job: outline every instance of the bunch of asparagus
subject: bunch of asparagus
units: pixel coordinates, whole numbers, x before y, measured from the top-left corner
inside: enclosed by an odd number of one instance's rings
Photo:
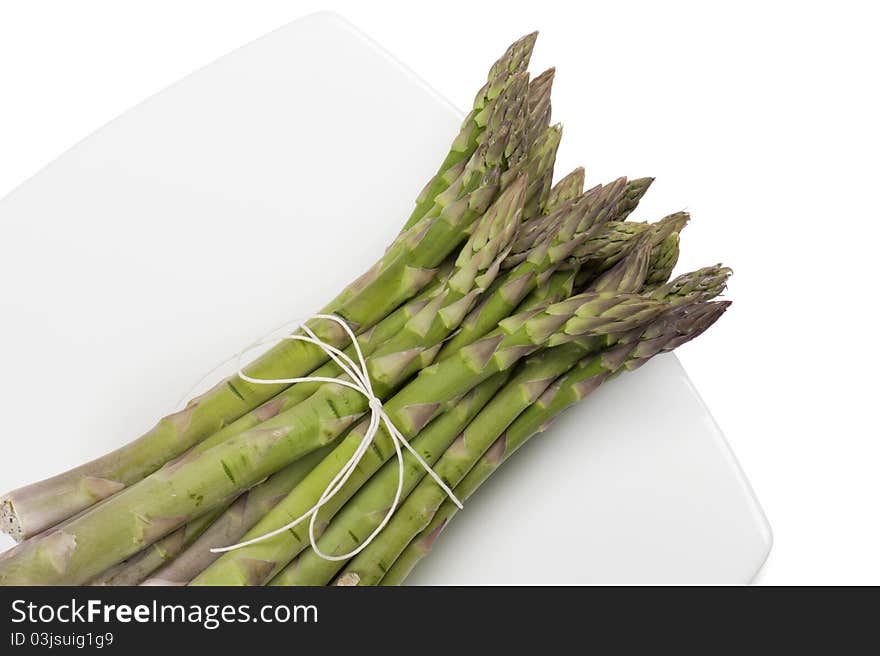
[[[578,168],[553,184],[554,164],[563,131],[550,123],[553,68],[530,80],[527,68],[537,34],[530,34],[512,44],[491,69],[441,166],[422,191],[400,233],[376,263],[320,311],[342,318],[354,333],[384,412],[414,449],[460,499],[466,499],[528,439],[545,430],[560,413],[610,379],[698,336],[718,319],[729,303],[714,300],[725,288],[730,271],[719,264],[671,278],[688,215],[680,211],[651,224],[627,220],[653,180],[622,178],[584,190],[585,172]],[[165,418],[143,436],[103,457],[6,495],[0,502],[0,526],[21,543],[0,556],[0,584],[192,585],[398,585],[427,553],[458,508],[410,452],[398,464],[393,438],[382,425],[351,476],[316,514],[317,551],[305,523],[220,555],[210,549],[252,540],[286,525],[312,508],[362,442],[370,426],[368,400],[356,390],[336,383],[255,384],[235,374]],[[277,380],[308,375],[349,380],[343,370],[312,342],[285,340],[245,367],[248,377]],[[330,320],[314,319],[306,327],[326,343],[354,356],[346,331]],[[399,486],[401,501],[385,527],[366,543],[382,522]],[[329,559],[320,554],[345,554],[363,547],[353,558]]]

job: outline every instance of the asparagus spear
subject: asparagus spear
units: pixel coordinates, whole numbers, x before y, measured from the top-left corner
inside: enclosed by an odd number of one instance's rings
[[[669,215],[652,224],[626,221],[611,221],[605,226],[603,231],[581,245],[564,266],[574,267],[578,266],[600,272],[612,266],[629,252],[635,238],[648,231],[653,231],[655,245],[659,243],[671,234],[680,233],[690,220],[689,213],[680,211]]]
[[[557,302],[572,295],[575,276],[571,271],[556,271],[546,281],[531,292],[520,305],[521,309],[537,308],[551,302]],[[582,195],[585,173],[583,167],[578,167],[564,177],[551,188],[542,208],[544,214],[551,213]]]
[[[374,268],[353,283],[322,312],[340,314],[357,331],[367,330],[433,279],[439,264],[459,245],[476,219],[481,216],[496,194],[508,156],[520,156],[525,120],[524,108],[527,79],[521,74],[513,76],[499,97],[497,112],[504,116],[498,128],[485,134],[485,142],[473,153],[456,182],[445,191],[442,207],[422,225],[396,239],[392,259],[386,253],[381,270]],[[277,394],[287,385],[254,385],[232,376],[190,402],[184,409],[161,419],[157,425],[137,440],[109,454],[54,477],[11,491],[0,502],[0,527],[18,540],[32,536],[136,482],[169,460]],[[246,367],[251,377],[268,379],[304,376],[328,359],[324,351],[304,342],[286,340]],[[323,340],[336,346],[344,346],[348,338],[342,329],[331,322],[316,320],[308,324]]]
[[[709,300],[718,296],[726,289],[727,282],[732,274],[732,270],[720,264],[717,264],[682,274],[667,283],[647,292],[648,297],[658,300],[663,300],[677,305],[682,303]]]
[[[528,191],[527,189],[525,208],[523,213],[524,219],[530,219],[541,215],[541,208],[549,193],[554,167],[555,160],[562,134],[562,129],[560,125],[555,125],[541,131],[535,143],[540,144],[538,148],[532,149],[529,154],[534,166],[543,172],[539,175],[531,177]]]
[[[540,307],[548,297],[559,299],[572,295],[575,288],[588,288],[603,274],[595,272],[606,272],[620,262],[620,258],[631,252],[640,239],[650,234],[648,241],[652,247],[648,273],[644,286],[645,290],[653,289],[667,281],[677,261],[679,244],[678,231],[686,225],[687,215],[680,213],[665,218],[653,224],[631,224],[627,222],[613,222],[599,235],[590,241],[597,254],[592,259],[595,264],[592,270],[585,275],[581,273],[576,261],[557,271],[542,285],[529,294],[518,307],[518,311]],[[639,225],[639,230],[625,232],[625,237],[619,237],[622,231],[613,226]],[[609,258],[605,262],[598,259],[599,252]]]
[[[549,129],[551,114],[551,90],[555,71],[552,67],[537,77],[530,83],[528,97],[528,116],[526,124],[527,139],[530,144],[536,142],[545,131]],[[543,175],[533,180],[531,184],[535,192],[528,194],[524,212],[524,218],[529,219],[541,214],[551,188],[554,169],[552,161],[545,169]],[[555,161],[558,139],[550,156]],[[555,131],[561,135],[561,126],[555,126]]]
[[[555,272],[542,284],[532,291],[518,307],[523,310],[542,307],[550,303],[558,302],[572,295],[575,276],[570,270],[565,272]],[[583,194],[583,186],[585,173],[583,167],[578,167],[564,177],[552,187],[544,204],[542,210],[545,215],[550,214],[573,201]]]
[[[336,555],[348,553],[361,546],[363,542],[378,526],[398,484],[399,468],[395,462],[389,462],[349,501],[321,536],[318,545],[321,552]],[[515,416],[531,404],[555,378],[568,369],[584,354],[579,344],[568,344],[550,350],[529,362],[491,401],[491,408],[503,408],[507,416]],[[344,562],[324,559],[316,550],[310,548],[298,556],[272,580],[271,585],[325,585],[344,566]],[[596,285],[596,291],[634,292],[641,288],[647,273],[651,247],[647,244],[606,274]],[[402,499],[423,479],[425,472],[412,459],[401,481]],[[433,464],[449,446],[457,434],[449,433],[441,443],[431,445],[429,464]],[[504,415],[494,413],[495,420]]]
[[[527,137],[530,142],[534,142],[542,131],[550,125],[551,113],[551,93],[556,69],[551,67],[536,77],[530,82],[528,96],[528,110]]]
[[[558,302],[575,294],[574,285],[577,271],[571,270],[555,271],[546,282],[531,292],[517,307],[517,312],[541,308],[548,304]]]
[[[416,434],[434,418],[454,405],[462,394],[496,373],[509,370],[518,361],[543,345],[561,343],[587,337],[622,333],[653,319],[667,306],[664,302],[627,294],[589,293],[549,306],[541,311],[511,317],[501,322],[496,330],[450,357],[421,371],[417,377],[385,404],[384,410],[407,439]],[[266,540],[226,553],[192,583],[203,585],[251,585],[265,583],[303,549],[307,541],[295,530],[282,532]],[[316,467],[295,490],[246,535],[247,539],[256,538],[287,524],[310,509],[343,464],[349,460],[359,444],[363,431],[354,430],[326,460]],[[380,429],[373,444],[374,450],[386,460],[394,453],[389,436]],[[344,502],[346,497],[340,493],[333,501]]]
[[[668,240],[664,249],[654,252],[657,258],[664,258],[665,267],[656,267],[656,278],[650,284],[659,284],[663,271],[671,271],[677,261],[678,245],[678,233],[688,224],[689,216],[686,212],[676,212],[653,224],[629,222],[609,222],[601,233],[584,243],[570,259],[559,267],[577,270],[576,288],[581,288],[621,259],[628,253],[643,235],[650,234],[652,242],[656,247]]]
[[[477,148],[485,129],[487,118],[492,109],[492,101],[500,96],[514,76],[524,71],[528,65],[537,36],[537,32],[533,32],[514,42],[490,69],[486,84],[477,92],[472,109],[463,121],[459,132],[438,171],[426,185],[417,198],[415,207],[404,227],[404,231],[419,222],[433,207],[437,196],[448,188],[455,175],[450,176],[450,171],[455,171],[458,166],[469,158]]]
[[[650,273],[645,283],[646,288],[653,288],[665,284],[669,279],[678,261],[680,250],[680,239],[679,232],[675,231],[670,233],[653,251],[650,266]]]
[[[655,179],[651,177],[633,179],[629,184],[627,188],[622,206],[618,211],[617,220],[623,221],[628,217],[631,212],[635,210],[644,195]]]
[[[685,304],[672,309],[646,328],[634,343],[625,343],[610,347],[600,354],[588,356],[573,370],[543,392],[534,403],[512,421],[503,402],[491,403],[479,414],[456,442],[441,458],[436,469],[443,479],[469,495],[498,465],[527,439],[565,408],[584,398],[615,372],[634,369],[658,353],[670,350],[702,333],[723,313],[728,302],[704,302],[697,304]],[[388,583],[400,582],[419,557],[428,551],[445,523],[453,514],[451,510],[438,513],[446,498],[432,480],[423,479],[379,537],[350,562],[338,580],[343,585],[376,585],[391,572]],[[393,564],[415,539],[414,553],[404,557],[397,572],[393,573]],[[538,354],[536,362],[551,356],[551,349]],[[469,472],[475,472],[473,478],[464,483]]]

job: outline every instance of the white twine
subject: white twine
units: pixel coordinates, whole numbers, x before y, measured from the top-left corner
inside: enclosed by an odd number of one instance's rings
[[[463,508],[462,504],[450,489],[409,443],[395,426],[383,409],[381,399],[374,394],[365,359],[355,335],[346,322],[336,315],[326,314],[317,314],[302,322],[289,322],[269,334],[275,333],[285,326],[298,325],[306,335],[287,334],[279,338],[263,337],[217,367],[212,372],[233,360],[237,361],[239,378],[253,384],[289,384],[315,382],[337,384],[359,391],[367,399],[371,414],[368,427],[355,452],[326,487],[316,504],[296,519],[263,535],[228,546],[209,549],[213,553],[224,553],[260,542],[289,530],[308,518],[310,543],[316,554],[329,561],[340,561],[352,558],[366,548],[388,523],[399,504],[403,492],[404,470],[404,459],[401,445],[411,453],[419,464],[435,481],[459,508]],[[315,534],[315,525],[319,510],[341,491],[374,440],[383,423],[394,445],[398,461],[398,484],[394,499],[381,523],[357,548],[343,555],[332,555],[323,553],[318,546]],[[244,373],[242,361],[245,354],[259,347],[279,343],[284,340],[302,341],[318,346],[334,361],[351,380],[329,377],[313,376],[273,379],[254,378]],[[312,319],[322,319],[335,322],[345,330],[357,354],[357,363],[342,351],[318,338],[305,323]]]

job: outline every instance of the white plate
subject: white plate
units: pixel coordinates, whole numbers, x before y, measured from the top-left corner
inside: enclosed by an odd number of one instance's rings
[[[217,61],[138,106],[70,150],[0,202],[1,339],[6,352],[0,390],[3,420],[1,488],[13,488],[106,452],[151,426],[207,368],[279,322],[308,314],[374,260],[408,214],[413,199],[438,162],[460,121],[460,113],[391,57],[337,16],[320,13],[293,23]],[[731,451],[674,356],[667,356],[603,388],[510,462],[475,496],[410,580],[414,583],[748,582],[757,572],[771,547],[770,529]]]

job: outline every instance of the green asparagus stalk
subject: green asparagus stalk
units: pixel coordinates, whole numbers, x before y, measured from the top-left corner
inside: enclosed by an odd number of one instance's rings
[[[591,285],[604,274],[595,271],[607,272],[620,262],[621,253],[624,249],[616,242],[618,231],[609,227],[601,235],[592,240],[595,247],[609,254],[610,263],[598,261],[591,273],[583,277],[577,265],[554,272],[547,282],[536,289],[518,306],[518,311],[536,308],[550,302],[556,302],[573,294],[576,287],[576,280],[580,277],[581,281],[580,288],[594,289]],[[686,224],[686,214],[685,220],[669,221],[671,217],[667,217],[654,224],[635,224],[641,226],[650,227],[651,231],[644,229],[627,235],[626,254],[631,254],[634,245],[638,243],[640,237],[650,234],[651,253],[647,276],[643,289],[647,291],[667,282],[678,259],[679,237],[678,231]],[[604,239],[609,239],[615,248],[610,249],[597,246]],[[619,225],[628,225],[628,223],[615,223]]]
[[[545,283],[540,285],[527,296],[518,307],[523,310],[536,308],[554,302],[558,302],[572,295],[576,270],[567,271],[556,271],[549,277]],[[563,178],[552,187],[542,208],[542,212],[546,215],[551,213],[582,195],[585,176],[585,172],[582,167],[578,167]]]
[[[386,464],[345,506],[333,520],[318,542],[319,549],[325,554],[337,555],[348,553],[362,545],[364,539],[378,528],[398,484],[399,468],[395,461]],[[523,370],[491,400],[492,407],[503,408],[509,416],[515,416],[533,402],[553,380],[571,367],[583,353],[579,344],[568,344],[549,351],[527,363]],[[295,559],[272,580],[271,585],[326,585],[343,566],[343,562],[324,559],[314,548],[309,548]],[[649,243],[597,281],[596,291],[634,292],[640,289],[647,274],[651,251]],[[425,475],[425,471],[416,465],[413,457],[410,461],[402,480],[402,501]],[[444,436],[444,442],[431,445],[428,464],[432,465],[449,446],[457,434],[451,433]]]
[[[655,223],[609,222],[603,232],[582,246],[579,252],[559,268],[570,268],[577,271],[575,289],[585,288],[593,280],[628,254],[641,238],[648,236],[654,246],[665,245],[654,250],[655,265],[654,270],[654,278],[648,282],[648,286],[661,284],[669,275],[677,262],[680,231],[687,225],[690,216],[684,212],[677,212],[662,219]]]
[[[669,282],[647,292],[647,296],[656,300],[662,300],[677,305],[685,303],[710,300],[724,292],[728,281],[732,273],[731,269],[720,264],[717,264],[682,274]]]
[[[533,167],[542,170],[541,174],[530,177],[529,189],[527,190],[525,207],[523,215],[525,219],[530,219],[541,215],[541,209],[549,194],[557,151],[561,141],[562,131],[561,125],[555,125],[542,130],[534,143],[538,144],[537,148],[531,149],[529,155]]]
[[[517,312],[541,308],[551,303],[559,302],[573,295],[576,275],[576,270],[562,270],[553,273],[546,282],[531,292],[517,307]]]
[[[496,373],[510,370],[519,360],[545,345],[626,332],[654,319],[667,305],[663,302],[627,294],[593,293],[578,296],[529,314],[511,317],[501,322],[496,330],[453,355],[422,370],[417,377],[384,405],[385,412],[405,437],[409,440],[433,419],[453,406],[464,393]],[[260,542],[226,553],[192,583],[203,585],[250,585],[266,583],[295,557],[307,544],[304,528],[286,531]],[[256,538],[285,525],[311,508],[343,464],[351,458],[364,434],[356,428],[295,490],[246,535],[246,539]],[[387,460],[394,452],[389,435],[380,429],[373,443],[373,449]],[[347,497],[340,493],[338,501],[343,504]]]
[[[513,76],[499,97],[497,112],[504,115],[498,129],[484,134],[485,142],[475,150],[458,179],[444,192],[442,206],[421,226],[399,237],[392,248],[394,257],[386,253],[381,270],[374,268],[350,285],[341,296],[321,311],[341,315],[358,332],[368,329],[430,282],[440,264],[462,242],[474,221],[481,216],[498,192],[501,173],[511,152],[518,157],[524,137],[527,78],[521,74]],[[188,403],[184,409],[161,419],[157,425],[137,440],[113,452],[67,472],[10,492],[0,500],[0,527],[18,540],[35,535],[139,480],[221,428],[278,394],[287,385],[254,385],[232,376]],[[255,378],[273,379],[306,375],[328,359],[322,350],[305,342],[285,340],[249,365],[245,372]],[[344,346],[348,338],[342,329],[331,322],[316,320],[309,324],[320,338],[335,346]]]
[[[141,568],[142,575],[127,577],[126,582],[108,581],[112,585],[185,585],[220,556],[210,551],[217,545],[234,543],[294,488],[332,449],[331,445],[308,455],[277,472],[240,496],[191,542],[162,563],[146,572]]]
[[[642,198],[655,179],[651,177],[646,177],[633,180],[628,185],[623,203],[617,214],[617,220],[622,221],[626,219],[632,211],[634,211]]]
[[[205,451],[192,453],[171,463],[128,490],[113,497],[105,505],[71,523],[61,532],[42,538],[24,552],[0,562],[0,582],[6,569],[23,572],[23,582],[40,572],[51,578],[57,575],[38,558],[41,544],[52,543],[54,535],[70,535],[76,542],[75,567],[65,570],[63,581],[79,582],[118,562],[228,498],[230,499],[290,462],[333,441],[367,409],[367,399],[357,390],[328,383],[306,401],[239,435]],[[462,251],[442,293],[405,325],[405,329],[376,351],[367,361],[374,392],[384,397],[409,376],[430,361],[444,338],[454,329],[480,294],[493,280],[519,226],[526,185],[524,176],[506,190],[483,218]],[[99,540],[93,526],[110,521],[115,523],[106,540]],[[198,477],[199,470],[208,469],[218,482],[209,485],[212,476]],[[90,548],[98,552],[88,556]]]
[[[529,294],[519,307],[523,309],[533,309],[554,302],[558,302],[573,295],[574,276],[569,272],[554,272],[545,283],[539,286]],[[552,187],[542,208],[542,212],[546,215],[551,213],[582,195],[585,173],[583,167],[578,167],[563,178]]]
[[[527,137],[530,143],[536,141],[540,133],[549,126],[552,112],[551,107],[551,93],[556,69],[551,67],[533,79],[530,83],[528,95],[528,110]]]
[[[609,348],[599,354],[589,356],[558,383],[544,385],[541,392],[523,412],[508,409],[508,401],[500,395],[479,414],[450,449],[441,457],[436,468],[443,480],[459,489],[466,476],[484,459],[495,466],[537,430],[534,415],[539,415],[542,425],[565,408],[589,394],[615,372],[634,369],[655,354],[672,349],[701,333],[719,317],[727,307],[727,303],[686,304],[672,309],[646,328],[634,343],[625,342]],[[348,585],[376,585],[383,579],[414,538],[432,544],[438,530],[430,524],[447,497],[433,480],[423,479],[376,540],[350,562],[340,577],[340,583]],[[535,357],[529,365],[537,367],[553,355],[555,349],[548,349]],[[401,568],[413,562],[413,555],[404,559]],[[472,492],[473,481],[464,487],[463,493]],[[486,467],[477,469],[479,476],[490,470]],[[399,579],[401,572],[392,576],[392,581]],[[426,544],[415,546],[424,552]]]
[[[596,279],[586,290],[593,292],[637,292],[641,290],[646,280],[650,267],[652,256],[653,247],[649,239],[642,239],[640,244],[623,260]]]
[[[551,114],[551,105],[550,98],[555,69],[551,68],[532,80],[529,87],[528,102],[528,116],[526,126],[528,143],[536,143],[545,131],[549,129]],[[534,191],[528,194],[523,215],[526,220],[534,217],[542,213],[552,185],[555,158],[558,145],[558,139],[550,156],[552,160],[550,164],[545,166],[543,175],[533,180],[530,186],[534,187]],[[561,136],[561,126],[556,126],[555,131]]]
[[[404,226],[404,230],[409,229],[420,221],[433,207],[437,196],[447,189],[456,176],[453,172],[474,153],[480,142],[486,126],[486,121],[492,110],[492,101],[498,98],[513,78],[527,68],[537,36],[537,31],[523,37],[512,44],[490,69],[486,83],[477,93],[471,110],[463,121],[458,135],[454,140],[449,152],[437,172],[427,184],[418,196],[414,210]]]
[[[462,501],[469,499],[491,474],[530,438],[546,430],[563,411],[589,394],[605,378],[596,359],[583,360],[576,369],[558,380],[500,436],[454,488],[455,495]],[[636,368],[652,357],[654,351],[666,352],[704,332],[726,309],[728,302],[700,304],[696,307],[702,316],[694,316],[693,307],[685,305],[676,311],[681,320],[670,325],[673,330],[653,340],[646,334],[651,345],[640,353],[634,352],[616,373]],[[456,505],[445,498],[426,525],[403,550],[381,579],[380,585],[400,585],[417,565],[430,551],[443,530],[459,511]],[[666,337],[670,340],[658,349]]]

